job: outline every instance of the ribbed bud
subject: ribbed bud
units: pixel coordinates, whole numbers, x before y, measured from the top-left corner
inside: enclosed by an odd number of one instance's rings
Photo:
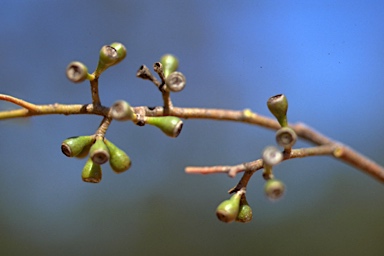
[[[111,106],[111,114],[112,118],[121,121],[132,120],[133,116],[133,110],[131,106],[130,106],[128,102],[121,100],[117,101]]]
[[[85,81],[88,77],[89,76],[87,67],[82,63],[77,61],[74,61],[69,64],[66,69],[66,75],[69,80],[75,83],[79,83]]]
[[[271,179],[267,181],[266,182],[264,188],[265,193],[268,199],[272,201],[278,200],[279,199],[284,195],[285,189],[285,185],[279,180],[275,179]]]
[[[175,56],[170,54],[165,54],[167,55],[162,56],[160,62],[162,63],[163,67],[163,69],[165,77],[167,77],[173,72],[177,70],[178,66],[178,60]]]
[[[94,136],[79,136],[75,137],[72,137],[67,139],[62,142],[61,147],[62,153],[68,157],[76,157],[81,154],[84,149],[85,148],[92,144],[94,140]]]
[[[265,148],[262,154],[263,163],[269,166],[273,166],[278,164],[279,163],[283,160],[283,155],[279,149],[273,146],[269,146]]]
[[[182,129],[183,123],[181,119],[177,117],[171,116],[164,116],[162,117],[147,117],[145,121],[148,124],[155,126],[159,128],[167,135],[171,137],[177,137],[180,133]]]
[[[176,72],[178,71],[174,72],[168,75],[165,81],[166,84],[168,89],[173,92],[178,92],[184,89],[184,88],[186,84],[186,79],[184,75],[180,72]]]
[[[278,144],[286,149],[288,149],[292,148],[295,143],[297,139],[297,136],[294,130],[291,128],[287,126],[280,129],[276,132],[276,141]]]
[[[101,181],[102,177],[102,171],[100,165],[97,164],[93,162],[91,158],[89,158],[83,168],[82,173],[82,180],[85,182],[95,183],[99,183]]]
[[[107,146],[110,153],[109,163],[113,171],[117,173],[121,173],[129,169],[131,165],[131,161],[128,155],[122,150],[116,146],[111,142],[109,140],[105,140],[105,142]]]
[[[98,76],[104,71],[111,66],[115,65],[122,61],[126,56],[126,50],[124,46],[120,43],[112,43],[114,44],[104,46],[101,48],[99,56],[99,60],[98,65],[95,72],[95,75]]]
[[[97,164],[101,165],[105,163],[109,160],[110,156],[109,151],[106,145],[103,140],[104,139],[97,139],[90,149],[90,158]]]
[[[238,193],[236,193],[229,199],[224,201],[217,207],[216,211],[216,215],[220,221],[222,221],[226,223],[229,223],[235,221],[238,215],[240,207],[240,201],[242,194]]]
[[[272,97],[268,99],[267,104],[268,107],[270,111],[276,118],[279,123],[280,123],[281,127],[286,127],[287,125],[287,117],[288,103],[287,99],[284,94],[280,94]]]

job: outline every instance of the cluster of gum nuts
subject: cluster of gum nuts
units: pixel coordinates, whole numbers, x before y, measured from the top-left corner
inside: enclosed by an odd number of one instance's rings
[[[263,166],[263,177],[266,181],[264,187],[265,196],[272,201],[276,201],[282,197],[285,191],[285,186],[283,182],[275,178],[272,171],[272,167],[283,161],[285,154],[289,155],[293,146],[297,140],[297,136],[293,129],[288,126],[287,116],[288,104],[287,98],[282,94],[279,94],[268,99],[267,105],[271,113],[275,116],[281,127],[276,133],[276,141],[278,145],[284,148],[283,152],[274,146],[269,146],[264,149],[262,154]],[[247,223],[251,221],[253,216],[252,210],[247,201],[245,194],[247,189],[243,188],[238,190],[228,199],[219,204],[216,210],[216,215],[220,221],[227,223],[233,222],[234,221],[243,223]]]
[[[83,136],[71,137],[63,141],[61,145],[61,149],[64,155],[68,157],[84,158],[89,156],[87,161],[82,170],[82,180],[86,182],[97,183],[101,181],[102,177],[101,165],[108,162],[112,170],[117,173],[121,173],[129,169],[131,165],[131,160],[127,154],[102,135],[97,134]],[[83,63],[76,61],[71,63],[67,66],[66,73],[68,79],[75,83],[79,83],[89,79],[92,86],[101,74],[108,68],[121,62],[126,56],[126,48],[120,43],[112,43],[101,48],[97,68],[92,74],[88,73],[88,69]],[[183,124],[180,118],[172,116],[139,116],[134,113],[133,108],[125,101],[121,100],[115,102],[110,109],[111,118],[120,121],[125,121],[129,120],[133,121],[136,125],[143,126],[147,124],[157,127],[166,135],[175,138],[180,134]],[[160,62],[156,62],[155,66],[165,80],[166,88],[171,91],[176,92],[181,91],[185,85],[185,78],[181,72],[177,72],[178,65],[178,61],[176,57],[167,53],[161,58]],[[146,70],[142,70],[143,65],[139,70],[137,76],[144,79],[154,79],[152,75]]]

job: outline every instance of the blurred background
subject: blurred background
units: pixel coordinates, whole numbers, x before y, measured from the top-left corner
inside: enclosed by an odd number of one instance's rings
[[[258,127],[237,123],[196,120],[185,120],[182,134],[176,139],[168,138],[152,126],[137,127],[130,123],[113,122],[106,137],[129,154],[133,163],[129,172],[115,175],[107,165],[103,166],[103,181],[97,185],[81,182],[81,171],[85,161],[65,157],[60,150],[61,141],[72,136],[93,134],[102,119],[97,116],[41,116],[32,118],[0,121],[0,255],[300,255],[382,255],[384,248],[384,189],[381,183],[353,168],[328,157],[307,158],[284,162],[275,168],[275,176],[286,183],[287,193],[281,201],[273,203],[264,198],[261,173],[255,173],[249,185],[247,196],[255,217],[249,224],[219,222],[215,215],[216,205],[229,197],[227,191],[236,185],[241,176],[232,179],[225,175],[187,175],[183,169],[190,165],[232,165],[256,159],[267,145],[274,144],[274,132]],[[100,78],[101,103],[108,106],[120,98],[134,105],[162,105],[161,95],[151,83],[134,77],[141,64],[151,67],[164,53],[173,53],[179,58],[180,70],[188,77],[185,90],[172,96],[175,106],[239,109],[249,108],[260,114],[270,116],[266,104],[268,97],[281,93],[286,94],[290,103],[288,119],[292,123],[303,122],[334,139],[349,145],[383,165],[383,117],[384,101],[378,96],[384,94],[384,4],[380,1],[66,1],[5,1],[0,2],[0,93],[9,94],[37,104],[64,103],[86,104],[91,102],[89,83],[71,84],[65,76],[65,69],[69,62],[76,60],[84,62],[92,72],[97,65],[99,49],[104,45],[117,41],[127,46],[128,56],[122,63],[106,71]],[[12,104],[0,102],[0,110],[15,108]],[[301,141],[297,147],[311,146]]]

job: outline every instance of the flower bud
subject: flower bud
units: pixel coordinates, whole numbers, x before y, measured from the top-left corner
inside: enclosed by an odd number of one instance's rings
[[[98,139],[96,139],[95,143],[91,146],[90,151],[90,157],[94,163],[101,165],[105,163],[109,160],[110,156],[109,151],[107,147],[102,138]]]
[[[285,191],[285,187],[283,183],[279,180],[275,179],[271,179],[267,181],[266,182],[264,188],[265,193],[268,199],[269,199],[272,201],[274,201],[280,199],[283,195]]]
[[[224,201],[218,206],[216,210],[216,214],[219,220],[228,223],[235,221],[238,215],[240,206],[240,201],[242,194],[237,192],[229,199]]]
[[[252,209],[251,208],[247,202],[245,203],[240,203],[240,207],[239,212],[236,218],[237,223],[238,222],[247,223],[251,221],[253,217]]]
[[[93,144],[90,144],[85,147],[83,149],[79,154],[75,156],[76,158],[81,159],[82,159],[88,156],[89,154],[90,149],[92,145]]]
[[[287,125],[287,117],[288,103],[287,99],[284,94],[280,94],[269,98],[267,102],[267,105],[270,111],[276,118],[279,123],[280,123],[281,127],[286,127]]]
[[[177,137],[180,133],[182,129],[183,123],[181,119],[177,117],[171,116],[164,116],[160,117],[146,117],[145,123],[155,126],[159,128],[167,135],[171,137]]]
[[[89,76],[87,67],[82,63],[77,61],[74,61],[69,64],[66,69],[66,75],[69,80],[75,83],[79,83],[85,81]]]
[[[104,46],[101,48],[99,56],[99,60],[98,65],[95,72],[95,75],[98,76],[104,71],[111,66],[115,65],[122,61],[126,56],[126,50],[124,46],[120,43],[112,43],[114,44]]]
[[[277,148],[273,146],[269,146],[264,149],[262,156],[263,161],[265,165],[272,166],[276,165],[282,161],[283,159],[283,155],[278,148]]]
[[[105,140],[105,142],[107,146],[110,153],[110,155],[109,162],[112,169],[114,171],[117,173],[121,173],[129,169],[131,165],[131,161],[129,157],[124,151],[120,149],[111,142],[109,140]]]
[[[117,64],[123,60],[124,60],[127,54],[127,51],[124,45],[120,43],[116,42],[115,42],[110,45],[110,46],[114,48],[117,52],[118,57],[118,61],[114,64]]]
[[[163,69],[165,77],[167,77],[173,72],[177,70],[178,66],[178,60],[175,56],[170,54],[163,55],[160,61],[162,63],[163,67]]]
[[[287,126],[288,127],[283,127],[276,132],[276,141],[278,144],[286,149],[288,149],[292,148],[295,143],[297,139],[297,136],[293,129]]]
[[[111,114],[112,118],[121,121],[132,120],[134,114],[133,111],[132,107],[126,101],[120,100],[118,101],[116,101],[111,107]]]
[[[61,145],[61,149],[64,155],[68,157],[75,157],[82,153],[83,149],[87,147],[92,144],[94,140],[94,136],[78,136],[76,137],[72,137],[67,139],[63,141]]]
[[[184,89],[184,88],[186,84],[186,79],[184,75],[180,72],[173,72],[166,78],[165,82],[167,86],[168,89],[173,92],[178,92]]]
[[[82,173],[82,180],[85,182],[95,183],[99,183],[101,181],[102,175],[102,171],[100,165],[97,164],[93,162],[93,161],[90,157],[83,168]]]

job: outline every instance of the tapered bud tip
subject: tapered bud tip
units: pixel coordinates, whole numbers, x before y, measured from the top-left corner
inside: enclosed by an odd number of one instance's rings
[[[275,201],[279,199],[283,196],[285,191],[285,187],[284,183],[279,180],[275,179],[269,179],[271,180],[266,181],[264,188],[265,193],[268,199],[272,200],[270,201]]]
[[[167,87],[170,91],[177,92],[183,90],[186,84],[186,79],[184,75],[180,72],[174,71],[176,72],[172,72],[169,76],[168,75],[165,82],[167,86]]]
[[[146,122],[147,123],[151,125],[153,125],[159,128],[167,135],[171,137],[178,137],[182,129],[183,125],[183,123],[181,119],[177,117],[171,116],[165,116],[161,117],[147,117]]]
[[[116,146],[111,142],[109,140],[105,140],[105,142],[107,146],[110,153],[110,157],[109,162],[112,169],[114,171],[117,173],[121,173],[129,169],[131,165],[131,161],[128,155],[122,150]]]
[[[94,183],[98,183],[101,181],[102,177],[102,171],[100,165],[97,164],[92,161],[92,159],[88,159],[88,160],[83,168],[82,173],[82,180],[85,182]]]
[[[87,67],[82,63],[80,62],[74,61],[76,62],[72,62],[67,66],[66,71],[66,75],[69,80],[75,83],[79,83],[85,81],[88,77],[89,76]]]
[[[288,126],[287,125],[287,118],[286,116],[288,108],[288,103],[287,99],[284,94],[279,94],[269,98],[267,102],[267,105],[270,111],[276,118],[282,127]]]
[[[279,145],[285,148],[292,148],[292,147],[295,143],[297,139],[297,136],[295,132],[292,128],[288,127],[283,127],[276,132],[276,141],[278,144]]]
[[[111,106],[111,114],[112,118],[121,121],[132,120],[134,114],[133,111],[132,107],[130,106],[128,102],[121,100],[117,101]]]
[[[237,216],[239,212],[240,202],[241,195],[240,195],[236,193],[229,199],[224,201],[217,207],[216,211],[216,215],[220,221],[222,221],[226,223],[229,223],[235,221]]]
[[[101,165],[105,163],[109,160],[110,156],[109,151],[106,145],[103,140],[96,140],[94,144],[91,146],[90,151],[90,156],[93,162],[97,164]]]
[[[68,157],[76,157],[82,153],[85,148],[92,144],[93,140],[93,136],[78,136],[76,137],[72,137],[67,139],[62,142],[61,147],[62,153]]]
[[[240,209],[236,219],[237,222],[247,223],[251,221],[253,217],[253,215],[251,207],[247,204],[241,204],[240,207]]]
[[[283,155],[278,148],[277,148],[273,146],[269,146],[265,148],[262,154],[262,158],[265,164],[269,166],[273,166],[278,164],[279,163],[283,160]]]
[[[178,60],[175,56],[170,54],[165,54],[167,55],[162,56],[160,62],[162,63],[165,77],[168,77],[168,75],[177,70],[178,66]]]

